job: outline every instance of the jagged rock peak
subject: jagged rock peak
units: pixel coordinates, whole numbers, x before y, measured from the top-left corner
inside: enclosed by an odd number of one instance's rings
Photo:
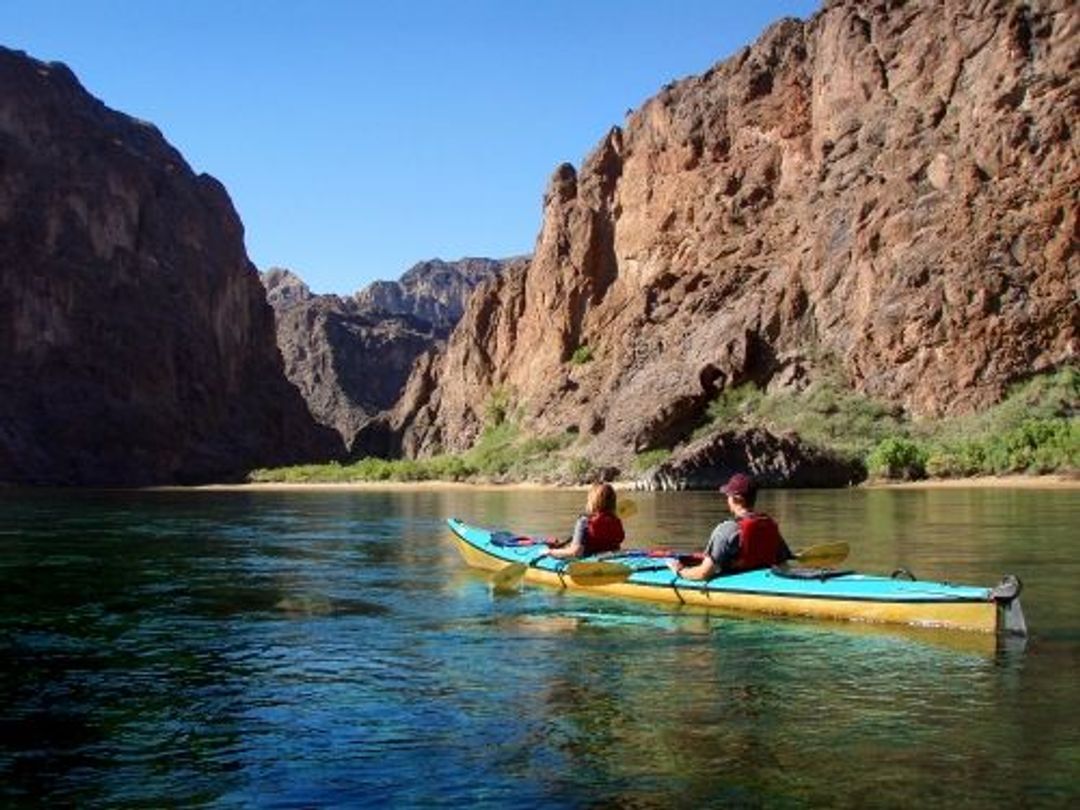
[[[409,314],[426,320],[440,332],[447,333],[460,319],[467,300],[476,286],[501,272],[507,264],[521,259],[498,260],[486,258],[465,258],[451,263],[437,258],[416,264],[403,274],[399,281],[376,281],[358,292],[354,298],[360,310],[380,311],[392,314]]]
[[[336,430],[351,450],[359,432],[381,412],[396,404],[416,359],[439,344],[456,324],[474,287],[525,260],[464,259],[453,263],[436,259],[415,265],[396,282],[380,281],[368,286],[354,297],[314,295],[296,274],[277,267],[262,274],[268,297],[276,312],[277,338],[289,380],[297,387],[317,421]]]
[[[302,278],[286,268],[273,267],[259,274],[267,293],[267,300],[275,310],[287,309],[312,299],[314,295]]]

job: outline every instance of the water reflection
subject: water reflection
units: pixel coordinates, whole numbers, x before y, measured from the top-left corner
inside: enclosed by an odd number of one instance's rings
[[[856,491],[765,493],[766,505],[797,545],[847,539],[855,567],[886,571],[906,562],[922,575],[985,583],[1012,569],[1026,579],[1025,608],[1035,634],[1024,651],[975,634],[739,616],[598,598],[528,585],[511,594],[493,594],[488,579],[463,567],[442,523],[446,515],[536,533],[562,533],[581,507],[581,492],[444,491],[381,493],[62,493],[0,493],[0,651],[9,663],[0,672],[0,804],[97,806],[182,804],[326,806],[383,803],[402,805],[675,807],[745,805],[862,807],[869,795],[898,806],[917,793],[951,805],[1065,806],[1077,791],[1080,736],[1074,714],[1080,635],[1068,546],[1078,517],[1072,493],[995,494]],[[722,512],[714,494],[632,494],[640,509],[629,525],[635,542],[699,547]]]

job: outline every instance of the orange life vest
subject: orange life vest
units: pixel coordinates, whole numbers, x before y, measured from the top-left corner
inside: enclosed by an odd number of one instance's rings
[[[732,570],[746,571],[770,567],[783,562],[783,542],[777,524],[767,515],[754,513],[750,513],[738,519],[740,538],[740,552],[731,565]]]
[[[625,536],[621,520],[616,516],[605,512],[601,512],[589,516],[585,536],[585,555],[618,550]]]

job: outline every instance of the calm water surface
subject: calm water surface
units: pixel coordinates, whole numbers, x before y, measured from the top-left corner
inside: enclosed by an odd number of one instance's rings
[[[719,615],[565,593],[532,585],[502,596],[460,561],[443,523],[445,516],[537,533],[567,532],[584,499],[583,493],[527,491],[0,493],[0,806],[157,807],[362,807],[367,805],[505,807],[1070,807],[1080,800],[1080,603],[1076,596],[1080,491],[972,490],[765,492],[763,507],[778,517],[793,546],[848,539],[853,568],[887,573],[903,565],[921,577],[991,585],[1006,571],[1024,578],[1023,603],[1032,635],[1027,644],[997,647],[985,637]],[[723,506],[712,494],[631,495],[641,508],[629,524],[634,540],[700,547]]]

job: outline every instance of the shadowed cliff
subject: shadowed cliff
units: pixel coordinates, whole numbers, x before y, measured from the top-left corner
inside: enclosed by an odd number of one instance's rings
[[[112,110],[86,92],[67,68],[0,47],[0,482],[124,485],[219,480],[238,477],[252,467],[330,458],[343,452],[337,436],[315,424],[298,392],[286,381],[274,339],[273,316],[256,273],[244,251],[242,226],[223,187],[209,175],[196,175],[154,127]]]

